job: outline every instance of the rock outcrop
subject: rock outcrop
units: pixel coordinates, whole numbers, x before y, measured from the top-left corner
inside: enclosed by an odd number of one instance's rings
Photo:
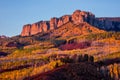
[[[49,30],[49,22],[45,21],[42,21],[32,24],[31,29],[30,35],[32,35],[36,34],[40,32],[47,32],[45,31]]]
[[[69,15],[65,15],[59,18],[57,26],[59,27],[68,22],[71,21],[71,16]]]
[[[45,32],[49,30],[53,30],[58,28],[59,27],[60,27],[68,22],[72,22],[73,24],[77,24],[77,25],[81,23],[86,22],[93,26],[95,26],[99,28],[99,29],[108,30],[112,30],[117,31],[115,30],[120,30],[120,18],[114,19],[113,17],[112,19],[106,18],[95,18],[95,15],[89,12],[82,11],[78,10],[77,10],[71,15],[65,15],[59,18],[57,18],[55,17],[50,19],[50,21],[42,21],[32,24],[30,24],[24,25],[23,29],[21,33],[21,36],[27,36],[34,35],[38,33]]]
[[[22,36],[29,36],[31,33],[31,24],[26,24],[28,25],[24,25],[23,28],[21,35]]]
[[[120,17],[116,18],[118,17],[114,18],[106,18],[102,17],[104,18],[96,18],[95,22],[94,20],[94,25],[101,29],[103,29],[109,31],[120,31]]]
[[[78,10],[76,10],[72,15],[72,21],[76,24],[80,24],[80,23],[85,21],[86,22],[91,23],[89,24],[93,24],[94,18],[95,20],[95,15],[89,12],[82,11]]]
[[[75,24],[78,24],[84,22],[90,22],[88,23],[92,24],[94,19],[95,19],[95,17],[92,13],[78,10],[77,10],[71,15],[65,15],[59,18],[57,18],[55,17],[50,19],[50,21],[42,21],[32,24],[30,24],[24,25],[21,35],[22,36],[27,36],[34,35],[41,32],[45,32],[49,30],[53,30],[56,29],[64,24],[66,24],[66,23],[71,21]]]
[[[58,18],[51,18],[50,23],[50,30],[56,29],[58,26],[57,27],[58,22]]]

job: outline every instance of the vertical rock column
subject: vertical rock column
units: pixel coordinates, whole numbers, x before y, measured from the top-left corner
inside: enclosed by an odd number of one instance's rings
[[[27,36],[31,35],[31,24],[26,24],[28,25],[24,25],[21,33],[21,36]]]
[[[57,18],[51,18],[50,23],[50,30],[56,29],[57,28],[58,20]]]

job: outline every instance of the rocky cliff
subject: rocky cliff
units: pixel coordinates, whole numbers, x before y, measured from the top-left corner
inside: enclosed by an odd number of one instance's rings
[[[21,36],[27,36],[36,34],[41,32],[45,32],[49,30],[53,30],[56,29],[66,23],[70,21],[71,21],[75,24],[78,24],[82,22],[89,22],[91,25],[93,22],[95,17],[92,13],[78,10],[77,10],[71,15],[65,15],[59,18],[57,18],[55,17],[50,19],[50,21],[42,21],[32,24],[30,24],[24,25],[23,29],[21,33]]]
[[[95,22],[97,23],[95,25],[99,28],[109,31],[120,31],[120,17],[111,18],[113,17],[109,18],[111,17],[102,17],[100,18],[96,18]]]
[[[116,31],[120,30],[120,18],[115,19],[113,18],[95,18],[95,15],[89,12],[77,10],[71,15],[65,15],[59,18],[57,18],[55,17],[50,19],[50,21],[42,21],[31,24],[24,25],[23,29],[21,33],[21,36],[27,36],[34,35],[38,33],[45,32],[49,30],[53,30],[58,28],[59,27],[60,27],[68,22],[71,22],[75,24],[79,24],[83,22],[85,22],[89,23],[89,24],[97,27],[104,30],[112,30]]]

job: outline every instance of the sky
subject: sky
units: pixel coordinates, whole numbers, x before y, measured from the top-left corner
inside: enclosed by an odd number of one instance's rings
[[[27,24],[31,24],[42,20],[50,20],[50,18],[55,17],[59,17],[66,14],[71,14],[76,10],[80,10],[92,12],[97,17],[120,17],[120,0],[0,0],[0,35],[13,36],[19,35],[21,33],[23,26],[23,25]]]

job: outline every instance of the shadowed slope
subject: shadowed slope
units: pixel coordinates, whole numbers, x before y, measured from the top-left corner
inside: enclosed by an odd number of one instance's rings
[[[90,63],[78,63],[74,64],[67,64],[55,69],[51,71],[40,74],[30,77],[24,80],[101,80],[102,79],[102,75],[99,73],[94,65]]]

